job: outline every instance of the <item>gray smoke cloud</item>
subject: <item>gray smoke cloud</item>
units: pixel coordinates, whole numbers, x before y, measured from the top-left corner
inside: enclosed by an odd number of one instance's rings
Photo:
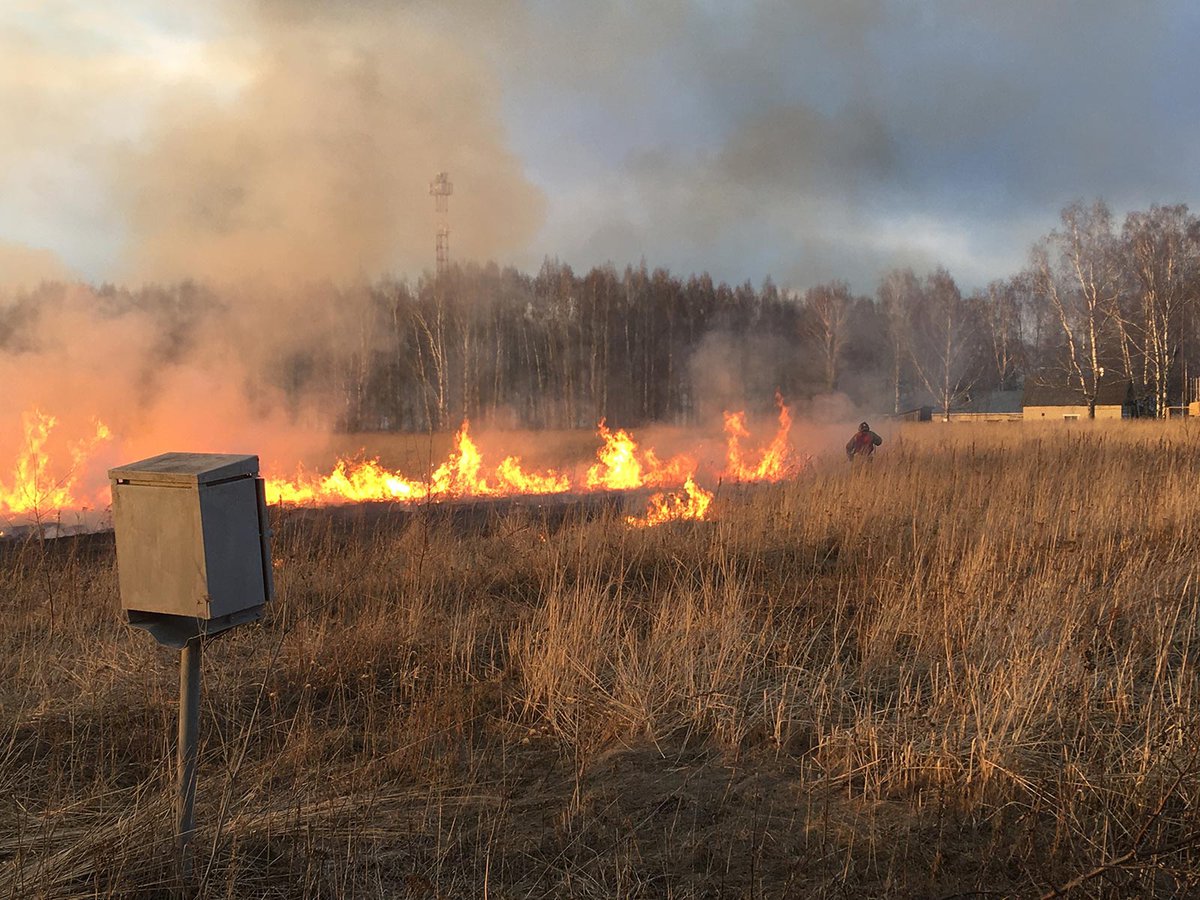
[[[645,258],[681,271],[704,269],[732,282],[769,275],[798,289],[836,276],[869,293],[884,270],[896,264],[923,269],[943,263],[968,287],[1008,274],[1024,262],[1029,244],[1053,225],[1060,207],[1078,197],[1106,196],[1117,209],[1197,200],[1200,176],[1190,164],[1200,129],[1194,84],[1200,69],[1188,44],[1200,25],[1200,9],[1181,0],[1128,5],[1117,0],[967,4],[945,0],[915,4],[884,0],[803,3],[606,5],[556,5],[535,22],[524,46],[545,48],[513,67],[514,88],[538,101],[521,112],[517,145],[549,182],[555,201],[542,240],[554,239],[557,253],[577,264]]]
[[[386,270],[411,273],[431,265],[433,217],[425,186],[434,172],[448,169],[458,188],[452,202],[452,254],[459,258],[494,256],[535,268],[547,254],[574,264],[647,262],[734,281],[768,275],[795,289],[837,276],[868,292],[885,267],[946,265],[967,288],[1010,273],[1067,201],[1104,195],[1116,210],[1197,199],[1200,175],[1189,163],[1200,135],[1193,39],[1200,27],[1200,8],[1185,0],[965,3],[882,0],[621,3],[549,2],[287,2],[153,4],[152,0],[115,0],[97,11],[65,0],[11,0],[0,13],[0,123],[0,239],[51,250],[91,278],[292,272],[344,278]]]

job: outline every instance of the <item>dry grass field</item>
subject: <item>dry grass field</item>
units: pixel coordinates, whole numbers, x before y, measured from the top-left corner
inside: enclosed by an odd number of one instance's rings
[[[858,897],[1200,897],[1200,516],[1200,429],[1174,424],[917,426],[891,436],[873,464],[851,468],[834,452],[793,481],[765,488],[720,487],[710,522],[636,531],[613,510],[548,519],[533,509],[465,515],[437,507],[397,516],[279,513],[275,540],[278,598],[265,621],[216,640],[206,650],[198,824],[200,895],[213,898]],[[177,682],[176,657],[118,620],[111,536],[0,546],[0,898],[158,897],[171,895],[170,793]]]

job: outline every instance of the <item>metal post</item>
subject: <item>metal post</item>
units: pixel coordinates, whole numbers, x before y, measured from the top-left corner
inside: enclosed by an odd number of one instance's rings
[[[194,813],[200,704],[201,664],[202,649],[200,637],[194,637],[187,642],[180,654],[180,685],[179,734],[177,767],[176,842],[180,875],[185,883],[190,881],[192,872],[192,841],[194,834]]]

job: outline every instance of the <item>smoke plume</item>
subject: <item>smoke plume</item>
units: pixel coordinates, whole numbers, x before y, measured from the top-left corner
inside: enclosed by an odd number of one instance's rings
[[[241,70],[251,73],[232,99],[169,96],[158,108],[144,140],[118,153],[114,161],[114,191],[127,203],[129,236],[126,270],[131,277],[161,280],[194,277],[224,281],[264,277],[277,281],[346,280],[427,268],[433,256],[434,215],[427,183],[437,171],[449,171],[456,190],[451,200],[453,253],[462,258],[504,258],[525,245],[541,222],[543,201],[508,148],[498,117],[499,93],[486,65],[412,9],[380,4],[259,4],[242,13],[237,5],[224,6],[239,36],[235,53]]]
[[[0,118],[22,126],[0,156],[6,169],[30,173],[50,186],[38,201],[71,203],[81,217],[103,217],[102,230],[121,246],[116,280],[135,289],[132,295],[69,285],[26,291],[43,279],[68,282],[72,274],[50,253],[0,241],[0,460],[11,460],[30,443],[19,423],[36,408],[58,420],[46,453],[62,460],[103,421],[117,437],[90,454],[85,480],[96,491],[109,464],[169,450],[247,451],[290,465],[320,444],[338,415],[327,401],[333,385],[313,376],[309,400],[285,403],[276,385],[282,360],[327,355],[370,339],[355,329],[368,293],[360,286],[386,272],[412,276],[432,267],[435,221],[427,184],[438,171],[450,172],[453,257],[505,259],[525,246],[542,221],[544,198],[525,177],[500,124],[497,80],[486,59],[468,52],[423,4],[224,3],[186,5],[175,11],[200,38],[164,48],[140,39],[134,2],[118,35],[111,19],[63,9],[58,24],[91,54],[65,53],[33,32],[0,38],[13,64],[0,79]],[[136,285],[171,284],[172,303],[138,305]],[[54,179],[74,166],[102,176],[88,192]],[[29,187],[1,174],[0,184],[18,196]],[[119,111],[103,99],[110,93],[129,103]],[[28,77],[11,77],[19,63]],[[158,86],[139,89],[139,77]]]

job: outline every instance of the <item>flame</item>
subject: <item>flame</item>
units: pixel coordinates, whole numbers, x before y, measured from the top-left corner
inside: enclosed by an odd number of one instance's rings
[[[653,449],[642,451],[640,459],[637,444],[625,430],[611,432],[602,419],[596,432],[604,443],[597,451],[598,462],[590,467],[586,476],[587,489],[624,490],[678,484],[693,475],[697,467],[695,460],[686,456],[673,457],[665,462],[660,461]]]
[[[469,423],[465,421],[455,436],[455,450],[451,453],[450,458],[435,470],[430,479],[429,494],[454,496],[469,495],[473,493],[486,495],[494,493],[489,487],[485,479],[479,477],[479,472],[482,467],[482,457],[478,449],[469,436]]]
[[[776,401],[779,408],[778,429],[772,440],[761,452],[756,461],[749,461],[741,442],[751,436],[746,426],[746,416],[744,412],[724,412],[724,428],[727,438],[727,461],[724,476],[739,481],[750,482],[763,481],[776,482],[788,476],[799,466],[795,448],[790,442],[791,413],[777,392]]]
[[[550,471],[544,474],[526,473],[521,469],[519,457],[509,456],[502,461],[496,472],[503,493],[518,493],[542,495],[568,492],[571,488],[569,477]]]
[[[382,466],[377,459],[354,462],[346,459],[339,459],[330,475],[310,475],[302,471],[292,480],[271,478],[266,480],[266,495],[269,503],[302,504],[319,504],[395,500],[421,500],[429,494],[425,485],[408,481]]]
[[[372,501],[418,502],[429,499],[561,494],[571,491],[620,491],[650,488],[663,489],[651,497],[645,515],[625,519],[630,526],[644,527],[674,520],[705,520],[714,495],[697,485],[698,459],[685,454],[663,459],[651,448],[641,448],[626,429],[610,430],[602,419],[596,431],[601,443],[582,480],[553,470],[525,471],[518,456],[508,456],[491,468],[470,435],[469,422],[463,421],[449,456],[423,479],[414,479],[384,466],[377,458],[339,458],[327,475],[298,469],[295,476],[267,478],[267,499],[270,503],[323,505]],[[97,422],[93,436],[69,446],[70,466],[54,465],[45,449],[56,419],[35,409],[23,416],[24,448],[15,462],[11,485],[0,480],[0,516],[38,517],[49,512],[82,508],[78,481],[97,445],[113,438],[107,427]],[[777,481],[793,473],[800,464],[790,439],[791,413],[778,394],[779,427],[768,446],[757,450],[746,450],[745,443],[750,437],[744,412],[726,412],[724,427],[727,440],[726,466],[721,476],[742,481]]]
[[[411,480],[383,466],[378,459],[356,461],[340,458],[329,475],[312,475],[302,472],[292,479],[272,478],[267,480],[267,496],[270,503],[317,504],[374,501],[414,501],[444,498],[558,494],[572,490],[571,477],[551,470],[546,472],[525,472],[517,456],[506,457],[493,471],[487,472],[481,453],[469,434],[469,423],[465,421],[455,436],[454,449],[425,482]],[[678,456],[662,461],[653,449],[642,450],[625,430],[612,431],[601,422],[597,432],[603,443],[597,452],[597,462],[588,469],[585,480],[586,490],[627,490],[684,484],[680,492],[658,494],[651,498],[646,516],[628,519],[639,526],[674,519],[703,519],[712,496],[695,484],[696,461],[690,457]]]
[[[641,517],[626,517],[627,524],[639,528],[657,525],[670,521],[687,520],[704,520],[714,495],[697,486],[692,477],[688,476],[681,491],[659,493],[651,497],[646,514]]]
[[[23,445],[14,465],[11,483],[0,482],[0,515],[7,517],[30,517],[36,519],[46,514],[68,509],[80,509],[86,505],[76,494],[85,465],[97,446],[112,438],[110,430],[102,422],[95,422],[93,435],[71,445],[68,450],[71,461],[65,471],[55,465],[47,450],[48,439],[58,422],[54,417],[34,408],[22,416]]]
[[[267,498],[270,503],[317,504],[375,501],[417,501],[429,498],[490,497],[517,494],[552,494],[570,491],[569,477],[554,472],[528,473],[521,469],[519,457],[511,456],[504,459],[493,473],[485,474],[482,455],[469,434],[469,423],[465,420],[455,437],[455,446],[447,460],[437,467],[426,482],[409,480],[397,472],[387,469],[376,459],[355,461],[343,458],[338,460],[329,476],[311,475],[300,471],[294,479],[267,479]]]

